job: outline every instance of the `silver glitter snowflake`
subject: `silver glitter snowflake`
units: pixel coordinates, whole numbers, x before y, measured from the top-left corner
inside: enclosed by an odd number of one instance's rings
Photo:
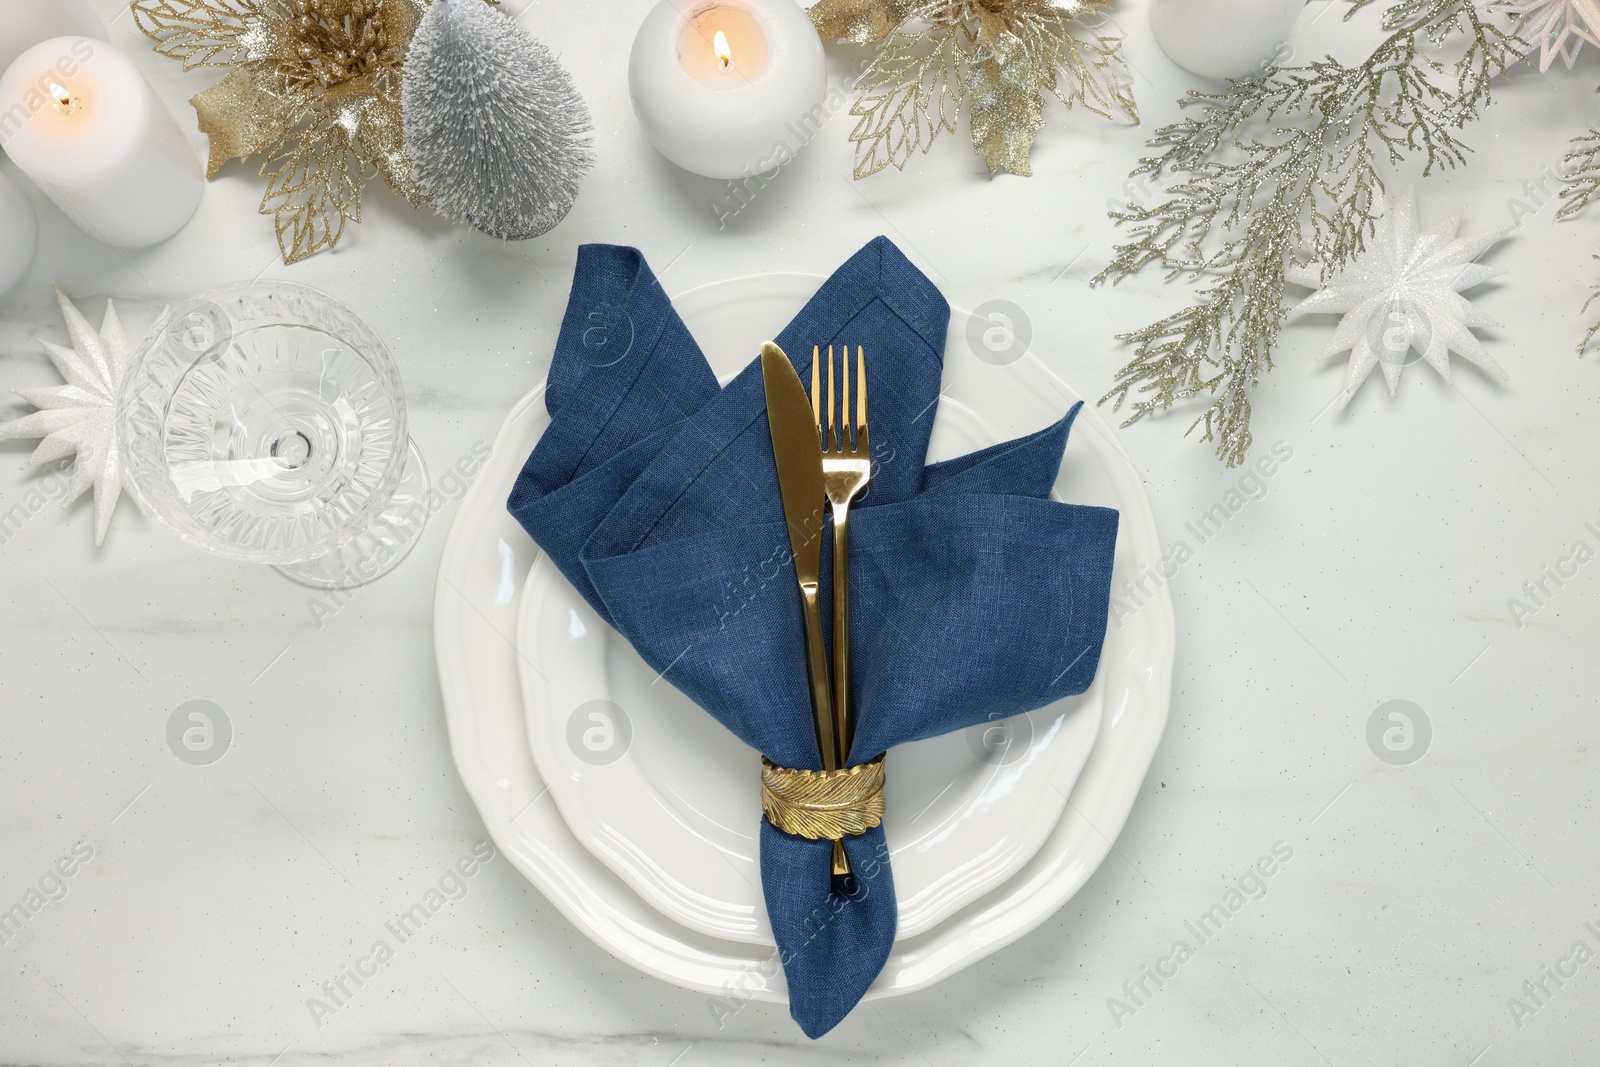
[[[29,459],[32,466],[41,466],[75,453],[72,476],[63,503],[69,505],[92,486],[94,492],[95,544],[103,544],[123,484],[116,423],[119,392],[133,353],[112,303],[108,301],[101,330],[97,334],[58,287],[56,293],[73,347],[69,349],[41,340],[43,348],[65,380],[65,385],[15,390],[16,394],[40,410],[16,420],[0,423],[0,439],[43,438]]]
[[[1584,42],[1600,47],[1600,0],[1496,0],[1487,7],[1508,13],[1518,19],[1512,33],[1521,44],[1523,53],[1528,54],[1536,49],[1540,52],[1539,67],[1545,72],[1559,55],[1570,70]]]
[[[1338,400],[1342,410],[1376,366],[1381,366],[1391,395],[1395,395],[1400,374],[1414,350],[1450,381],[1449,353],[1455,352],[1504,382],[1508,376],[1472,333],[1472,328],[1500,325],[1459,294],[1504,272],[1475,262],[1480,255],[1511,232],[1511,224],[1468,238],[1457,238],[1462,218],[1460,211],[1433,230],[1419,231],[1414,192],[1409,190],[1392,205],[1379,193],[1373,208],[1382,213],[1364,251],[1323,283],[1317,265],[1290,265],[1286,279],[1317,290],[1294,309],[1294,314],[1335,313],[1344,314],[1323,355],[1350,351],[1346,385]]]

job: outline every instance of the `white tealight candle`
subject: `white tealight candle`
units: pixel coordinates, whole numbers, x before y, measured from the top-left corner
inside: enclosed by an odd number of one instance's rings
[[[104,41],[109,39],[104,24],[88,5],[87,0],[0,0],[0,74],[4,73],[21,53],[41,41],[64,36],[85,36]]]
[[[733,179],[772,171],[792,157],[821,124],[826,90],[826,64],[822,43],[807,14],[792,0],[664,0],[648,14],[635,40],[628,69],[633,106],[649,139],[662,154],[684,169],[711,177]]]
[[[0,79],[0,143],[9,157],[82,229],[106,243],[123,248],[143,248],[169,238],[186,224],[197,208],[205,183],[197,152],[180,131],[175,120],[131,62],[107,44],[80,36],[49,39],[23,53]]]
[[[13,288],[27,272],[35,253],[37,242],[37,221],[32,206],[22,191],[4,174],[0,174],[0,295]]]

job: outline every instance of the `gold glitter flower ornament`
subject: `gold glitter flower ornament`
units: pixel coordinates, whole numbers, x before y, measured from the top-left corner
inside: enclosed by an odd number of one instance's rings
[[[955,132],[963,105],[968,109],[971,138],[992,173],[1031,174],[1029,156],[1050,96],[1111,119],[1118,111],[1137,123],[1139,119],[1119,38],[1099,35],[1093,29],[1110,0],[821,0],[809,12],[824,39],[878,45],[878,52],[854,84],[860,94],[850,112],[859,120],[850,137],[856,145],[855,177],[863,178],[892,165],[901,170],[916,149],[926,153],[942,131]]]
[[[139,28],[157,42],[156,51],[183,62],[186,70],[202,67],[233,68],[220,83],[192,98],[201,130],[210,137],[209,177],[214,177],[228,160],[263,156],[260,175],[269,181],[260,212],[272,215],[285,262],[292,263],[338,243],[347,222],[360,222],[362,185],[375,174],[418,208],[425,202],[404,147],[401,116],[401,70],[409,44],[426,8],[422,0],[134,0],[131,7]]]

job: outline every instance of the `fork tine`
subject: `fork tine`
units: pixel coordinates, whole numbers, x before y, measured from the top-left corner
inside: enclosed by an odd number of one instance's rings
[[[830,345],[828,357],[827,398],[827,404],[828,416],[824,451],[832,451],[834,447],[836,423],[835,391],[834,372],[834,358],[833,345]]]
[[[842,386],[840,413],[839,446],[841,451],[850,451],[854,448],[851,418],[851,376],[850,372],[848,346],[842,347],[840,366]]]
[[[868,433],[868,413],[867,378],[865,370],[864,349],[858,344],[857,401],[856,429],[857,437],[857,447],[860,447],[861,439]]]
[[[818,433],[820,437],[821,425],[820,390],[820,346],[814,346],[813,361],[811,372],[811,388],[809,397]]]

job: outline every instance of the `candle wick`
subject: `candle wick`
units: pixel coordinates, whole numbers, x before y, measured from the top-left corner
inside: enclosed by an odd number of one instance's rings
[[[50,83],[49,90],[57,104],[58,109],[64,113],[75,109],[75,100],[65,87],[57,83]]]

